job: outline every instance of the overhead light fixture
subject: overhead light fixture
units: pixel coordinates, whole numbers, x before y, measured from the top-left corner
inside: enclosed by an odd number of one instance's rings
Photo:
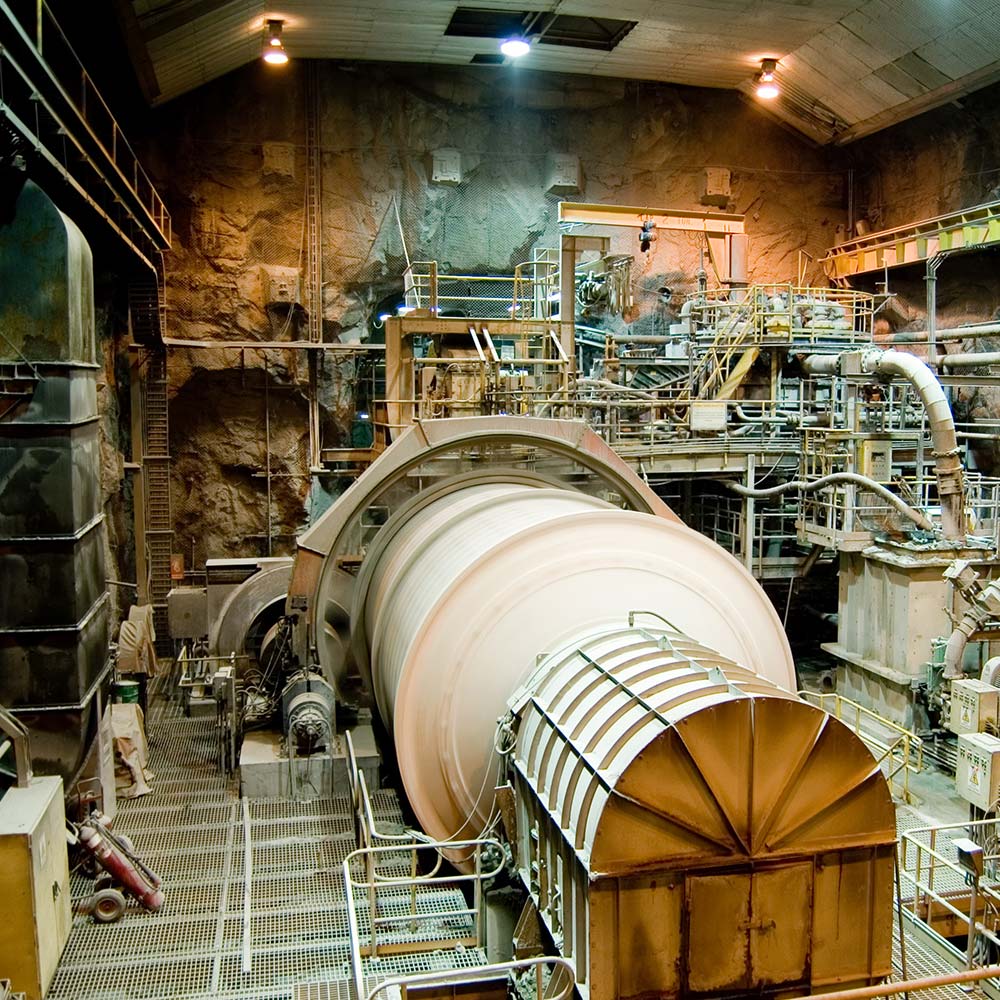
[[[516,59],[526,55],[530,50],[531,46],[529,41],[523,37],[519,36],[513,36],[503,40],[500,45],[500,51],[507,57]]]
[[[776,59],[762,59],[761,64],[761,71],[755,76],[756,96],[764,100],[771,100],[777,97],[780,91],[774,76],[777,63]]]
[[[269,19],[266,23],[266,27],[262,57],[265,62],[274,65],[280,65],[288,62],[288,57],[282,42],[283,21],[278,19]]]

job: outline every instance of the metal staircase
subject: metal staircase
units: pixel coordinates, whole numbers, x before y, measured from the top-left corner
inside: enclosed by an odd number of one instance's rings
[[[754,306],[752,298],[747,298],[731,313],[720,327],[714,339],[705,351],[688,384],[679,395],[679,401],[711,398],[715,389],[722,386],[729,374],[733,361],[742,355],[755,327],[753,320]]]
[[[322,258],[321,237],[322,215],[321,156],[317,76],[315,65],[309,60],[306,69],[306,186],[305,220],[307,251],[307,268],[305,302],[308,318],[308,341],[315,343],[322,342]],[[309,468],[315,469],[321,466],[320,418],[318,393],[319,371],[319,351],[308,351],[309,403]]]
[[[167,359],[163,339],[166,315],[163,274],[160,266],[155,280],[134,284],[129,287],[129,325],[133,340],[144,347],[142,355],[142,385],[141,456],[134,456],[141,464],[144,503],[143,540],[137,539],[137,545],[144,544],[146,555],[148,598],[154,609],[158,651],[169,652],[166,610],[167,595],[172,586],[171,577],[172,522],[170,510],[170,475]]]

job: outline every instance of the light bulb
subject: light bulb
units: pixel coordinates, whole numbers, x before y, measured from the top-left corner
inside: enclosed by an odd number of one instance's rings
[[[524,56],[529,52],[531,47],[529,42],[520,37],[511,37],[503,41],[500,46],[500,51],[506,56],[512,58],[518,58]]]

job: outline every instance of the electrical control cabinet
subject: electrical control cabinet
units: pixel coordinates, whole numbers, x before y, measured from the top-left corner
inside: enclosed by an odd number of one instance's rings
[[[975,678],[961,678],[952,682],[949,729],[956,734],[983,732],[989,724],[997,726],[1000,707],[1000,689]]]
[[[53,979],[59,959],[67,941],[72,922],[62,778],[56,777],[34,777],[27,788],[12,787],[0,799],[0,909],[3,915],[3,934],[0,938],[0,968],[11,981],[12,989],[24,992],[28,1000],[42,1000]]]
[[[956,789],[959,795],[982,810],[988,810],[995,805],[1000,797],[1000,739],[986,733],[965,733],[958,736],[956,776]]]
[[[880,483],[890,483],[892,479],[892,443],[890,439],[880,438],[873,438],[861,442],[860,453],[860,462],[862,474]]]

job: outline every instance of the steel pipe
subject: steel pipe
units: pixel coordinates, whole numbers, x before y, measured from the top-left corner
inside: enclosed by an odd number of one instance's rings
[[[907,504],[898,496],[876,481],[859,474],[846,472],[833,474],[809,481],[799,480],[790,481],[774,487],[759,489],[752,489],[741,484],[729,481],[724,484],[731,490],[743,496],[761,499],[779,495],[792,490],[811,491],[840,482],[858,485],[879,495],[923,530],[934,531],[934,526],[924,514]]]
[[[952,413],[940,383],[930,367],[914,355],[902,351],[877,349],[836,355],[815,355],[806,357],[803,363],[806,370],[818,374],[831,374],[841,371],[844,357],[858,357],[861,371],[890,378],[899,377],[908,380],[923,403],[930,426],[941,510],[942,530],[945,538],[955,540],[964,538],[964,496],[963,473]]]
[[[1000,966],[992,965],[977,969],[939,975],[832,992],[803,995],[802,1000],[874,1000],[874,998],[892,996],[953,985],[977,982],[990,978],[1000,977]]]
[[[941,367],[947,369],[952,368],[975,367],[1000,364],[1000,352],[983,352],[979,353],[957,353],[943,356],[940,361]]]

